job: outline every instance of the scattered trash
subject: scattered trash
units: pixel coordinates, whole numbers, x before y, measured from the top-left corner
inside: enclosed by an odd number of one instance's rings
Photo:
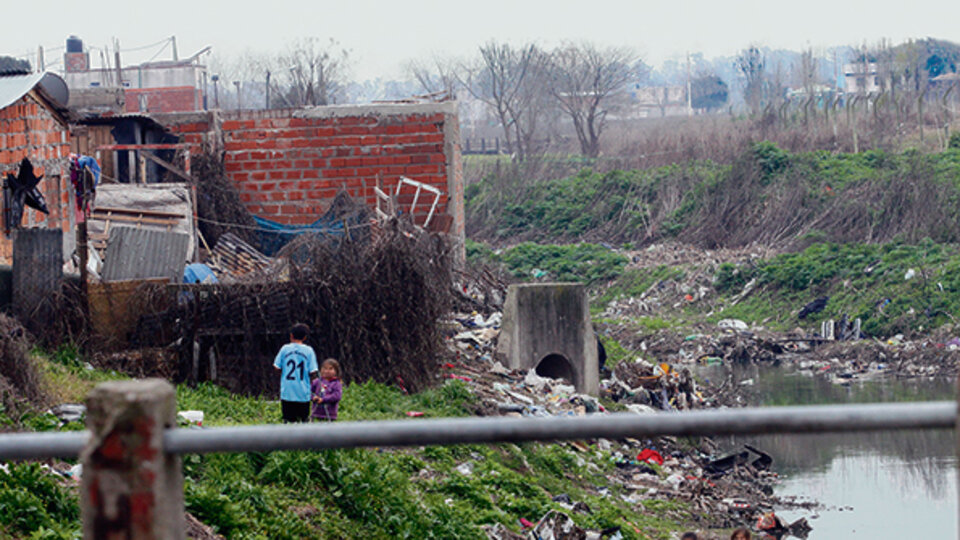
[[[742,331],[748,330],[748,325],[744,321],[736,319],[724,319],[717,323],[718,327],[726,329],[732,329]]]
[[[643,462],[653,463],[659,466],[663,466],[664,460],[660,453],[654,450],[648,448],[641,451],[637,458],[638,461]]]
[[[421,417],[425,414],[424,413],[420,411],[407,411],[405,416],[412,417]]]
[[[86,412],[86,406],[82,404],[60,404],[50,409],[49,412],[59,418],[61,422],[65,424],[71,422],[78,422],[82,420]]]
[[[586,532],[581,528],[567,515],[557,511],[551,510],[540,519],[531,532],[537,540],[565,540],[582,539],[586,538]]]
[[[769,471],[774,457],[750,446],[741,453],[715,456],[716,448],[706,438],[699,449],[684,448],[669,436],[650,440],[623,439],[619,440],[569,441],[565,445],[577,460],[585,461],[586,456],[610,456],[610,481],[623,487],[615,493],[605,484],[591,490],[598,497],[616,497],[636,506],[649,499],[675,500],[678,496],[690,500],[698,512],[719,528],[740,525],[754,518],[756,509],[795,507],[793,502],[783,503],[772,494],[777,475]],[[721,388],[697,382],[687,364],[712,364],[771,361],[787,351],[810,350],[809,342],[778,342],[758,330],[750,331],[745,322],[731,318],[718,333],[694,332],[665,343],[656,335],[647,335],[631,345],[632,350],[642,351],[643,357],[617,362],[600,380],[600,397],[633,414],[642,414],[742,404],[735,399],[752,380],[747,379],[742,387],[736,380],[727,381]],[[447,348],[455,358],[442,371],[444,379],[456,374],[464,378],[477,399],[479,414],[487,416],[539,417],[605,414],[596,397],[579,394],[565,381],[542,376],[531,370],[512,370],[491,358],[500,327],[485,325],[498,320],[497,311],[484,311],[480,318],[477,312],[453,314],[446,324]],[[553,502],[568,514],[553,510],[534,524],[525,519],[523,538],[623,538],[618,528],[606,532],[583,530],[583,536],[563,536],[569,515],[592,512],[588,506],[564,493],[554,495]],[[521,538],[505,529],[486,525],[488,538],[500,540]],[[622,342],[631,339],[617,334],[616,328],[607,327],[602,333]],[[472,461],[456,467],[462,475],[472,471]]]
[[[177,413],[178,420],[181,420],[187,424],[190,425],[202,426],[204,418],[204,412],[197,410],[188,410],[186,411],[181,411]]]
[[[64,474],[68,477],[76,481],[80,480],[82,476],[82,464],[75,464],[65,471],[64,470]]]

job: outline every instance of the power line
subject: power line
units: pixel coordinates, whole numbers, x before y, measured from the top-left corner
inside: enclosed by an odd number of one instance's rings
[[[142,50],[149,49],[161,44],[164,44],[165,47],[169,42],[171,37],[167,37],[157,42],[147,45],[125,49],[119,49],[121,53],[129,52],[133,52]]]

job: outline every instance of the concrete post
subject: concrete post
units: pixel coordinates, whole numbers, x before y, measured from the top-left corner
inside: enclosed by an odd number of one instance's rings
[[[83,466],[81,499],[84,538],[88,540],[112,539],[137,540],[181,540],[185,538],[185,521],[181,462],[179,456],[165,453],[163,447],[163,432],[174,425],[176,408],[174,388],[162,379],[150,379],[143,381],[120,381],[104,383],[96,387],[87,398],[87,427],[92,434],[81,456]]]

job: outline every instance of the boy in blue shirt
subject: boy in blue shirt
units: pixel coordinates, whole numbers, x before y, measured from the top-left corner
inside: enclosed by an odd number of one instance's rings
[[[304,343],[310,330],[305,324],[297,323],[290,328],[290,342],[282,347],[275,358],[274,366],[280,373],[280,395],[283,422],[307,422],[310,414],[311,379],[316,377],[318,372],[318,366],[314,349]]]

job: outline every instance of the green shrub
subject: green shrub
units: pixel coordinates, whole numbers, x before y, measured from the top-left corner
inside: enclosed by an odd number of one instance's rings
[[[69,537],[79,519],[79,507],[76,493],[60,485],[56,476],[36,463],[9,464],[9,474],[0,473],[0,524],[19,533],[28,534],[38,531],[50,538]]]
[[[530,242],[525,242],[505,251],[497,257],[517,278],[534,279],[536,271],[545,272],[550,280],[582,282],[589,284],[614,278],[619,274],[628,262],[626,257],[606,247],[586,243],[570,245],[540,245]]]
[[[755,268],[729,263],[723,263],[718,266],[717,272],[714,277],[714,286],[717,291],[721,293],[725,293],[731,291],[738,291],[744,287],[755,275]]]
[[[753,155],[761,171],[763,178],[768,180],[785,169],[790,163],[790,154],[786,151],[778,147],[775,143],[768,141],[763,141],[754,144],[752,149]]]
[[[960,149],[960,132],[954,132],[950,137],[948,145],[948,148],[955,149]]]

